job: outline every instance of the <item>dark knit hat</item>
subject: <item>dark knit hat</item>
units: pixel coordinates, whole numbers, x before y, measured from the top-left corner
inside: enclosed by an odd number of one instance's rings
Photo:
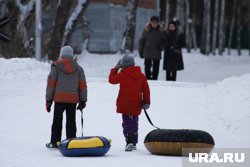
[[[126,50],[125,53],[125,54],[122,58],[120,64],[121,62],[121,67],[124,68],[131,67],[129,66],[134,66],[135,65],[134,56],[130,51]]]
[[[170,22],[169,20],[168,26],[171,24],[175,25],[176,28],[177,26],[177,22],[173,20],[171,20]]]
[[[157,16],[152,16],[150,19],[150,21],[155,21],[159,22],[159,17]]]
[[[73,51],[72,47],[70,46],[65,46],[61,48],[60,53],[60,58],[69,58],[73,59],[74,58]]]

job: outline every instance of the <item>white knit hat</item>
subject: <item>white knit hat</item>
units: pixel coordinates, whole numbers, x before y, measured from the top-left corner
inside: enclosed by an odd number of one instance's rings
[[[63,58],[69,58],[73,59],[74,57],[73,50],[71,46],[65,46],[61,48],[60,53],[60,57]]]

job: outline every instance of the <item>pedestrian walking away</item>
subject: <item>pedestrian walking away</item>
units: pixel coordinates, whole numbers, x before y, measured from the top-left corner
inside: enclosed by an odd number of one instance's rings
[[[84,71],[80,65],[75,61],[73,53],[73,49],[69,46],[64,46],[60,52],[60,60],[54,62],[51,67],[51,70],[48,76],[46,91],[46,111],[49,113],[51,110],[52,103],[54,102],[54,110],[53,123],[51,129],[51,138],[50,142],[45,145],[49,148],[57,148],[58,144],[61,140],[62,129],[63,115],[64,110],[66,110],[66,135],[67,139],[76,137],[76,109],[82,110],[85,108],[87,100],[87,86]]]
[[[127,50],[122,59],[118,61],[115,67],[111,69],[109,76],[109,82],[112,84],[120,84],[120,88],[118,96],[116,101],[117,113],[122,113],[122,121],[123,133],[125,138],[126,144],[125,151],[131,151],[136,150],[136,145],[138,141],[138,128],[139,116],[141,112],[142,108],[148,109],[150,105],[150,93],[149,86],[147,80],[145,76],[141,71],[140,66],[135,66],[134,55]]]

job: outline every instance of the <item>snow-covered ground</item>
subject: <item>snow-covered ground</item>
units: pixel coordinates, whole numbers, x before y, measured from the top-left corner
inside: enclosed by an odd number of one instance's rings
[[[115,102],[119,86],[110,85],[107,81],[110,68],[116,64],[121,55],[96,55],[87,53],[79,56],[79,62],[85,70],[88,84],[88,91],[89,93],[87,107],[84,111],[84,135],[101,135],[106,137],[112,139],[111,150],[103,157],[94,157],[68,158],[64,157],[56,150],[49,150],[45,148],[45,143],[49,141],[50,137],[50,130],[53,113],[48,114],[45,110],[45,94],[46,78],[51,66],[47,63],[42,63],[32,59],[13,59],[7,60],[0,57],[0,104],[1,108],[0,115],[0,137],[1,141],[0,158],[0,167],[73,167],[86,166],[90,167],[105,166],[141,166],[146,167],[167,165],[174,167],[180,167],[182,164],[182,158],[178,157],[158,156],[150,154],[145,148],[143,144],[144,137],[154,128],[147,122],[145,115],[142,113],[140,120],[138,150],[133,152],[124,152],[125,141],[122,134],[121,119],[121,115],[115,113]],[[148,111],[155,125],[162,128],[179,129],[186,128],[204,130],[208,132],[214,137],[217,148],[250,148],[250,115],[249,111],[250,107],[250,56],[246,55],[239,57],[235,55],[229,56],[203,56],[197,53],[188,54],[184,53],[185,70],[178,73],[177,78],[178,82],[165,82],[165,72],[160,70],[159,81],[149,81],[151,92],[152,105]],[[78,136],[81,136],[80,117],[80,112],[77,113]],[[136,63],[143,68],[143,60],[136,56]],[[65,139],[65,128],[62,135]]]
[[[188,54],[185,49],[183,55],[185,70],[177,72],[177,80],[181,82],[187,82],[210,83],[214,83],[228,77],[235,76],[239,76],[243,74],[250,73],[250,57],[247,50],[243,51],[243,55],[241,56],[236,55],[236,50],[232,51],[232,55],[230,56],[227,55],[221,56],[218,55],[214,56],[213,55],[207,56],[200,55],[199,53],[194,53]],[[93,54],[89,55],[87,53],[79,56],[80,60],[78,61],[85,67],[88,77],[100,77],[107,78],[109,73],[110,67],[114,66],[121,56],[122,55],[97,55]],[[163,70],[163,61],[161,61],[160,68],[159,76],[158,80],[165,80],[167,74]],[[144,72],[144,60],[139,58],[135,52],[136,56],[136,64],[141,66]]]

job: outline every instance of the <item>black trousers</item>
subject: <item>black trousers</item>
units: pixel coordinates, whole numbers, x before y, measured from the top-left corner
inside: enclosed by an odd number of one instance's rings
[[[144,66],[145,64],[145,73],[148,80],[157,80],[158,78],[159,70],[160,60],[157,60],[145,59]],[[153,65],[153,70],[151,70],[151,68]]]
[[[66,136],[67,138],[71,138],[76,137],[76,104],[70,103],[55,103],[54,109],[54,113],[53,122],[51,130],[51,143],[53,143],[60,142],[61,140],[62,131],[63,115],[64,110],[66,110]]]
[[[169,81],[176,81],[177,73],[177,71],[166,71],[166,80]]]

